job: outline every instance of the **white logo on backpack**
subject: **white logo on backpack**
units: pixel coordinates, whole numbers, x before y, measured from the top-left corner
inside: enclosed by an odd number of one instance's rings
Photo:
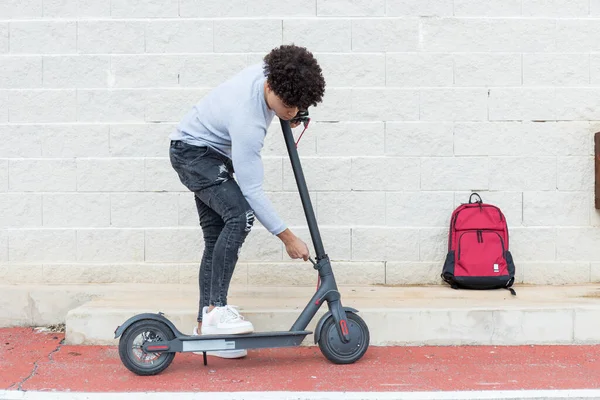
[[[494,264],[494,272],[497,273],[499,272],[499,266],[498,264]]]

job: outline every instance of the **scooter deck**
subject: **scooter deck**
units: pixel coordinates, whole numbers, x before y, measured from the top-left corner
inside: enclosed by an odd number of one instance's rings
[[[268,331],[264,332],[256,332],[244,334],[211,334],[213,335],[204,334],[199,336],[197,335],[181,335],[176,338],[184,341],[191,340],[201,340],[224,339],[228,340],[231,339],[249,338],[260,337],[274,337],[306,335],[314,333],[311,331]]]
[[[283,347],[291,347],[300,345],[306,336],[312,333],[311,331],[276,331],[274,332],[258,332],[246,334],[216,335],[201,335],[197,336],[189,335],[181,335],[170,341],[159,341],[146,343],[143,347],[146,352],[195,352],[216,351],[240,349],[272,348]]]

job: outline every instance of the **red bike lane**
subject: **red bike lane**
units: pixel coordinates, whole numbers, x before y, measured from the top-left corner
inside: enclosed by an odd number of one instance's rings
[[[299,391],[352,391],[356,392],[417,391],[511,390],[530,389],[600,389],[600,345],[562,346],[456,346],[446,347],[424,346],[371,347],[359,362],[349,365],[334,365],[325,359],[317,347],[251,350],[245,359],[229,360],[208,357],[208,366],[203,365],[202,356],[188,353],[176,355],[172,364],[158,376],[138,377],[121,364],[116,346],[69,346],[61,344],[64,333],[37,332],[31,328],[2,328],[0,332],[0,390],[95,392],[176,392]]]

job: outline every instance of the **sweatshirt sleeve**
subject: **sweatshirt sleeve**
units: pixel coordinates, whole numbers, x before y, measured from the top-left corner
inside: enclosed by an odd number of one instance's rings
[[[266,229],[274,235],[277,235],[285,230],[286,226],[276,212],[272,204],[263,190],[264,170],[261,154],[262,149],[266,132],[264,128],[259,125],[248,122],[242,124],[232,124],[230,131],[232,162],[234,167],[236,179],[241,190],[244,196],[253,210],[256,217]]]

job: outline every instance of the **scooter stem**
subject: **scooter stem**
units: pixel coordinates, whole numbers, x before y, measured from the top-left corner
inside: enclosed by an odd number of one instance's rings
[[[329,258],[325,252],[306,182],[291,128],[288,121],[280,119],[282,129],[292,167],[308,225],[316,254],[316,264],[311,260],[321,279],[321,284],[291,329],[293,331],[304,330],[307,326],[323,303],[327,302],[328,306],[336,325],[339,334],[342,341],[347,343],[350,339],[345,311],[341,303],[341,297],[334,277]]]
[[[282,119],[280,121],[287,149],[302,203],[316,254],[316,258],[317,262],[326,256],[324,248],[308,189],[301,165],[293,135],[289,122]]]

